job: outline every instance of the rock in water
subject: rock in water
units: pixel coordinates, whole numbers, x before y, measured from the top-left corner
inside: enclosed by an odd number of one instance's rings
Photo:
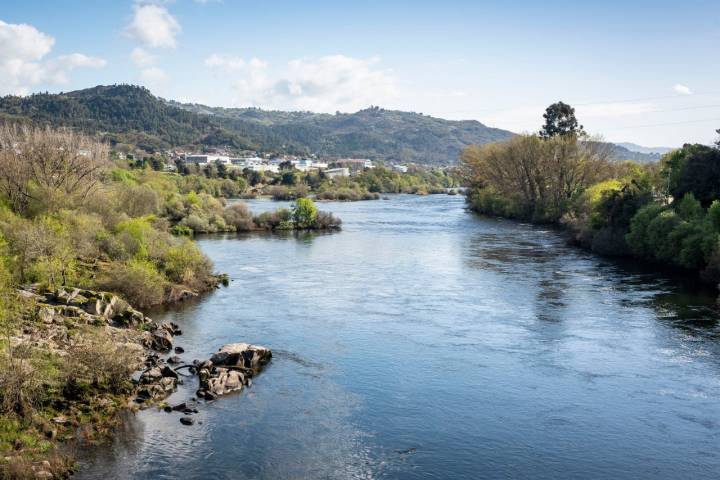
[[[212,356],[210,360],[214,366],[238,366],[250,369],[256,371],[269,362],[272,356],[270,349],[260,346],[243,343],[225,344],[219,351]]]
[[[194,424],[194,419],[188,416],[185,416],[180,418],[180,422],[184,425],[188,425],[189,426]]]

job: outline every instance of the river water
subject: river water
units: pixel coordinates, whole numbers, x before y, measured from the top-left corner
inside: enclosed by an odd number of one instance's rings
[[[467,212],[460,196],[395,196],[383,201],[320,204],[344,219],[344,231],[332,234],[216,236],[200,239],[201,247],[232,280],[229,286],[181,309],[156,316],[180,324],[185,335],[176,338],[186,361],[206,358],[224,343],[245,341],[273,348],[273,362],[256,378],[252,388],[201,407],[194,426],[181,426],[178,415],[148,409],[128,419],[112,444],[80,452],[80,479],[166,478],[361,479],[597,478],[628,479],[718,478],[720,474],[720,337],[711,294],[662,276],[624,266],[567,246],[556,232],[514,222],[482,218]],[[191,380],[169,399],[171,403],[189,399],[197,385]],[[275,209],[279,203],[250,201],[253,211]]]

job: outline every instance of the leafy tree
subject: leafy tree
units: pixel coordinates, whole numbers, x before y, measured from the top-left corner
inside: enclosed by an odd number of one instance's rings
[[[296,227],[301,229],[314,228],[318,213],[317,208],[312,200],[307,198],[298,198],[292,210],[292,220]]]
[[[680,166],[676,182],[671,186],[670,193],[676,199],[682,199],[687,193],[692,193],[703,207],[707,207],[715,200],[720,199],[720,150],[708,147],[696,146],[684,159]]]
[[[578,124],[578,121],[575,115],[575,109],[569,105],[561,101],[548,106],[543,116],[546,122],[540,131],[540,136],[544,138],[551,138],[559,135],[578,134],[583,134],[583,126]]]

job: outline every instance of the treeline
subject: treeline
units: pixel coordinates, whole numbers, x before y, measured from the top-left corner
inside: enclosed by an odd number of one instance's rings
[[[321,170],[303,172],[294,168],[290,162],[281,164],[279,172],[261,172],[248,169],[241,170],[221,164],[196,165],[178,161],[174,165],[180,175],[191,178],[193,182],[199,182],[199,178],[204,177],[210,180],[218,195],[229,197],[243,197],[250,198],[260,195],[267,195],[277,200],[291,200],[313,195],[319,200],[357,201],[379,199],[381,194],[404,193],[421,195],[446,193],[449,188],[456,188],[460,186],[461,180],[455,169],[432,169],[411,165],[406,173],[397,172],[381,164],[373,168],[356,171],[352,177],[330,177]],[[128,164],[132,169],[164,171],[167,162],[160,156],[128,159]],[[194,190],[199,191],[208,186],[201,186]]]
[[[572,108],[564,104],[555,104],[546,111],[546,124],[540,134],[518,136],[504,143],[468,148],[462,155],[463,171],[469,187],[467,200],[471,208],[480,213],[519,219],[539,223],[552,223],[565,227],[578,244],[604,255],[630,256],[661,264],[700,272],[705,281],[720,282],[720,150],[715,146],[689,145],[665,155],[658,164],[640,164],[613,161],[601,142],[588,137],[577,123]]]

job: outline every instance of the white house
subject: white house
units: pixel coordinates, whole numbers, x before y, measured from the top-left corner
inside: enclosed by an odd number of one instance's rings
[[[350,173],[350,172],[349,168],[345,167],[340,167],[342,168],[333,168],[324,170],[324,174],[329,178],[342,177],[349,177]]]
[[[230,165],[230,158],[227,156],[218,155],[200,154],[185,154],[184,159],[185,163],[205,164],[214,163],[219,164],[221,163],[226,165]]]
[[[408,167],[403,165],[393,165],[392,167],[393,171],[401,173],[407,173],[408,169]]]
[[[341,158],[335,161],[334,163],[350,168],[357,169],[369,169],[374,167],[373,162],[368,159]]]

